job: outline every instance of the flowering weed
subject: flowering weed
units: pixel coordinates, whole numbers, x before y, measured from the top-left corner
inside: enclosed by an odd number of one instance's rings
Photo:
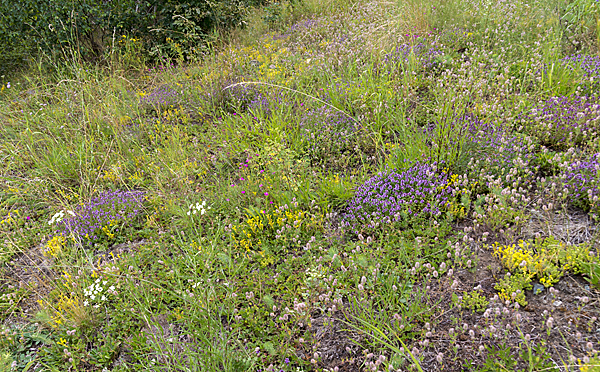
[[[127,228],[134,219],[141,211],[142,206],[145,199],[143,192],[121,191],[110,191],[101,193],[96,197],[92,198],[90,202],[81,204],[72,212],[70,217],[63,220],[60,213],[57,214],[61,219],[54,218],[49,221],[55,220],[57,234],[66,238],[71,239],[77,242],[91,242],[105,240],[111,241],[116,237],[120,229]]]
[[[356,234],[365,229],[370,231],[389,224],[401,223],[410,224],[417,218],[445,218],[444,214],[449,210],[459,189],[454,183],[455,177],[450,177],[443,164],[432,164],[417,162],[416,164],[410,165],[403,171],[390,170],[382,172],[371,178],[358,188],[353,198],[349,203],[343,217],[343,224]]]

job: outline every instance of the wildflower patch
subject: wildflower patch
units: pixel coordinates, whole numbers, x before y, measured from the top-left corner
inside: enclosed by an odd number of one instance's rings
[[[598,263],[598,258],[590,249],[589,244],[569,245],[550,237],[543,240],[539,239],[535,241],[521,241],[517,244],[509,245],[502,245],[495,243],[491,245],[494,256],[500,259],[501,263],[509,272],[496,286],[502,300],[518,301],[522,306],[526,305],[524,290],[531,288],[531,283],[536,280],[546,287],[550,287],[557,283],[565,273],[569,271],[575,274],[587,274],[586,269],[589,263]]]
[[[61,236],[75,241],[94,242],[102,240],[112,240],[116,238],[122,228],[126,228],[141,211],[145,197],[143,192],[129,191],[110,191],[104,192],[93,198],[87,203],[82,203],[72,211],[67,211],[70,217],[65,218],[65,213],[61,211],[54,215],[49,223],[55,225],[56,236]]]
[[[391,170],[381,172],[368,180],[358,188],[354,197],[349,203],[343,216],[343,225],[358,234],[363,230],[373,230],[383,226],[400,222],[408,223],[418,217],[425,218],[431,217],[435,219],[440,218],[448,211],[460,213],[461,209],[456,207],[455,196],[459,194],[459,183],[454,184],[458,179],[452,177],[442,164],[417,162],[402,172]]]

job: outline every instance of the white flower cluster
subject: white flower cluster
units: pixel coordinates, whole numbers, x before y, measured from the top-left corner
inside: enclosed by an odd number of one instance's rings
[[[95,302],[94,308],[98,308],[100,302],[106,301],[106,295],[102,294],[104,287],[108,282],[106,280],[101,282],[99,278],[87,288],[84,290],[84,296],[94,303]],[[110,286],[107,293],[115,293],[115,286]],[[86,299],[84,302],[84,306],[89,306],[90,302]]]
[[[211,207],[210,206],[206,206],[206,201],[202,201],[202,205],[198,202],[194,205],[195,204],[190,204],[189,206],[189,210],[186,215],[194,215],[198,213],[201,215],[205,214],[207,211],[211,209]]]
[[[64,217],[66,212],[61,210],[52,216],[52,217],[48,223],[50,225],[56,222],[57,223],[59,223]],[[74,217],[75,215],[76,214],[72,211],[67,209],[66,213]]]

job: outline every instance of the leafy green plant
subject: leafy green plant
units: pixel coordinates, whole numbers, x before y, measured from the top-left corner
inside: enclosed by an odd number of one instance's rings
[[[583,262],[578,265],[580,265],[579,272],[585,275],[585,279],[592,285],[599,289],[600,289],[600,263],[596,262]]]
[[[532,288],[530,277],[521,273],[514,274],[508,273],[493,287],[499,291],[499,296],[502,300],[509,301],[517,301],[522,307],[527,305],[525,290]]]
[[[501,343],[497,345],[493,344],[484,346],[488,353],[484,361],[484,365],[477,369],[480,372],[504,371],[505,370],[512,371],[516,370],[517,361],[512,354],[512,350],[510,346],[506,345],[506,343]],[[471,368],[473,366],[467,365]]]
[[[36,361],[37,357],[37,350],[46,345],[52,343],[52,338],[48,332],[31,325],[23,327],[4,327],[0,333],[0,349],[5,352],[0,358],[0,367],[3,363],[10,367],[16,366],[17,370],[22,371],[28,370]]]
[[[29,55],[35,56],[41,51],[54,59],[57,49],[60,57],[70,59],[99,60],[124,34],[141,39],[146,53],[158,59],[167,56],[176,58],[182,61],[195,57],[206,50],[206,44],[210,41],[209,36],[214,29],[229,29],[243,25],[243,21],[249,7],[263,4],[263,0],[232,0],[213,3],[205,0],[198,0],[190,2],[173,1],[167,2],[154,1],[141,4],[131,1],[122,1],[118,3],[109,3],[93,0],[87,0],[76,3],[58,0],[28,0],[17,3],[6,1],[0,2],[0,12],[2,19],[0,30],[0,43],[3,47],[2,60],[8,62],[0,64],[4,68],[17,65]],[[8,72],[0,69],[1,74]],[[42,8],[50,11],[41,12]]]
[[[528,363],[527,371],[531,372],[536,371],[545,371],[554,368],[555,364],[552,362],[551,357],[548,352],[547,347],[541,342],[536,345],[532,348],[528,341],[525,341],[527,347],[521,349],[520,358]]]
[[[487,307],[489,303],[486,297],[482,295],[482,290],[474,290],[470,292],[463,292],[463,295],[459,298],[454,292],[452,296],[452,301],[454,305],[458,305],[463,308],[469,309],[473,311],[479,312],[483,312]]]

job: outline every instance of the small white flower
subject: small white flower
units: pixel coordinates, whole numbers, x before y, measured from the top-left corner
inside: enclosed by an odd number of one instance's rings
[[[106,299],[107,298],[103,295],[101,298],[101,301],[105,301]]]
[[[91,300],[95,300],[95,295],[91,295],[90,298]]]
[[[85,305],[83,306],[88,306],[89,304],[90,303],[86,300],[86,302],[85,300],[83,304]]]
[[[116,287],[113,286],[109,287],[110,292],[111,291],[114,291],[116,289],[114,288]]]

